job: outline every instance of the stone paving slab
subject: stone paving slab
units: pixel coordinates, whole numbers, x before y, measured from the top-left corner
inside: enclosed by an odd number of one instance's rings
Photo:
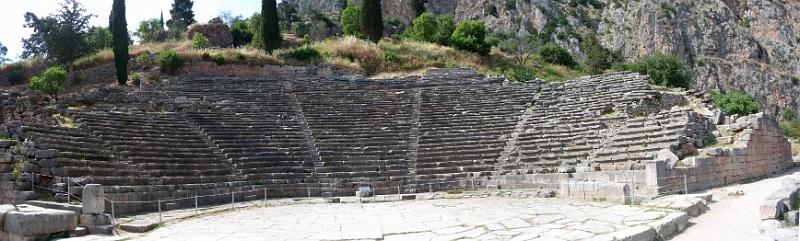
[[[180,221],[166,225],[132,240],[438,240],[474,239],[481,240],[585,240],[589,239],[604,240],[653,240],[657,234],[656,227],[662,227],[666,223],[684,221],[679,226],[685,226],[685,213],[675,210],[638,206],[630,206],[605,203],[593,203],[560,199],[518,198],[491,197],[479,199],[446,199],[380,203],[341,203],[337,204],[319,203],[242,209]]]

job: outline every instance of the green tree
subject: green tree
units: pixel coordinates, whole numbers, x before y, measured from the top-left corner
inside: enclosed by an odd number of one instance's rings
[[[623,65],[625,69],[647,75],[649,76],[653,84],[670,87],[676,87],[689,88],[689,74],[686,64],[681,60],[674,56],[660,53],[655,53],[646,56],[643,58],[632,64]]]
[[[613,60],[613,56],[610,51],[603,46],[602,45],[597,38],[596,34],[592,33],[583,38],[581,45],[583,51],[587,56],[587,57],[583,64],[588,72],[592,74],[597,74],[609,68]]]
[[[553,64],[563,65],[571,68],[575,67],[577,63],[575,62],[573,58],[567,50],[556,44],[550,43],[544,45],[540,47],[539,52],[540,57],[546,62]]]
[[[537,51],[538,47],[542,45],[542,40],[536,35],[529,35],[521,37],[512,37],[506,38],[500,42],[498,47],[504,52],[512,54],[517,63],[518,66],[524,66],[535,52]]]
[[[29,38],[23,40],[23,49],[22,57],[25,58],[37,56],[46,57],[66,65],[71,69],[73,61],[87,53],[89,48],[84,37],[89,27],[89,21],[94,15],[86,14],[86,10],[80,3],[75,0],[65,0],[60,3],[60,8],[57,13],[41,18],[30,12],[25,14],[25,27],[33,29],[33,32]]]
[[[436,21],[438,28],[438,32],[436,36],[437,39],[436,42],[442,45],[449,45],[449,41],[452,35],[455,30],[456,26],[453,15],[448,14],[444,15],[440,15],[436,17]]]
[[[134,34],[134,35],[138,37],[140,43],[147,43],[154,42],[158,41],[160,36],[163,34],[164,30],[158,19],[147,19],[149,20],[144,20],[140,22],[138,28]]]
[[[350,2],[349,1],[346,8],[341,12],[340,21],[340,25],[345,35],[351,35],[360,38],[366,38],[366,36],[362,29],[362,13],[363,15],[362,8]]]
[[[129,39],[127,27],[125,1],[123,0],[114,0],[112,10],[111,19],[112,19],[110,28],[113,33],[113,47],[115,66],[115,74],[119,85],[125,85],[127,81],[128,77],[129,46]]]
[[[88,45],[89,50],[88,51],[92,53],[104,49],[112,47],[113,37],[111,31],[107,28],[99,27],[95,26],[90,28],[85,36],[85,40]]]
[[[67,78],[67,74],[65,70],[61,67],[51,67],[39,76],[34,76],[31,80],[31,89],[42,91],[44,93],[51,96],[56,100],[58,100],[58,94],[63,88],[65,82]]]
[[[199,32],[195,32],[195,33],[192,39],[193,48],[202,49],[202,48],[206,48],[209,46],[209,42],[208,38],[203,35],[203,34]]]
[[[8,50],[7,47],[6,47],[2,45],[4,44],[0,43],[0,66],[2,66],[8,59],[7,60],[6,56]]]
[[[410,3],[411,7],[414,12],[414,14],[415,18],[416,18],[422,15],[426,10],[425,6],[426,0],[411,0]]]
[[[473,52],[483,55],[489,55],[491,47],[485,40],[486,34],[486,29],[484,23],[480,21],[471,20],[467,21],[459,22],[450,39],[450,44],[457,49]]]
[[[263,17],[263,20],[261,32],[262,43],[263,47],[266,52],[271,54],[273,50],[278,49],[281,45],[282,39],[280,34],[278,14],[277,13],[276,0],[262,0],[262,9],[261,13]]]
[[[277,5],[277,9],[280,23],[280,28],[285,31],[291,29],[293,23],[301,21],[297,15],[297,11],[293,3],[288,1],[282,1]]]
[[[365,0],[364,3],[362,17],[362,29],[365,34],[369,40],[377,44],[383,36],[384,27],[384,23],[383,19],[382,12],[381,0]]]
[[[725,113],[729,115],[738,115],[742,116],[756,113],[758,112],[758,108],[752,96],[744,92],[739,91],[735,91],[727,94],[723,94],[712,92],[711,93],[714,99],[714,104],[719,108]]]
[[[253,47],[258,49],[262,49],[264,48],[262,42],[262,24],[263,26],[262,16],[260,12],[258,12],[251,16],[248,20],[248,27],[250,31],[253,35],[252,44]]]
[[[233,39],[233,43],[234,47],[240,47],[252,43],[253,39],[253,33],[250,28],[247,20],[241,19],[234,19],[231,25],[231,32]]]
[[[412,27],[408,33],[409,38],[419,41],[432,42],[438,42],[439,38],[439,26],[433,13],[423,13],[416,18],[412,23]]]
[[[186,31],[187,27],[196,21],[194,20],[195,15],[193,11],[193,0],[174,0],[171,6],[172,7],[170,10],[171,19],[166,22],[171,31],[178,32],[182,32]]]

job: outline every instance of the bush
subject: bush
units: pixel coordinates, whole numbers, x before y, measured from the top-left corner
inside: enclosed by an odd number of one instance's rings
[[[230,28],[231,34],[233,38],[233,47],[239,47],[244,46],[253,42],[254,35],[252,30],[251,30],[247,20],[238,19],[233,21]]]
[[[192,40],[192,46],[195,48],[205,48],[209,47],[209,41],[202,33],[196,32],[193,37]]]
[[[507,72],[509,80],[519,81],[523,82],[532,80],[536,78],[535,74],[531,69],[523,67],[516,67],[511,69]]]
[[[784,120],[796,120],[797,118],[797,113],[793,110],[788,108],[784,110],[782,116]]]
[[[133,86],[139,86],[141,84],[141,80],[142,80],[141,74],[137,73],[133,73],[131,76],[131,78]]]
[[[201,56],[201,59],[204,61],[211,61],[211,56],[208,52],[204,52]]]
[[[568,67],[573,68],[577,65],[573,58],[567,50],[556,44],[549,43],[551,44],[546,44],[540,47],[539,52],[540,57],[546,62],[553,64],[563,65]]]
[[[175,50],[170,49],[164,51],[159,54],[158,59],[158,63],[162,70],[169,72],[173,72],[178,69],[182,67],[185,61],[179,56]]]
[[[316,49],[311,47],[306,46],[306,47],[297,48],[282,54],[282,57],[294,59],[302,61],[305,61],[320,58],[321,56],[320,52]]]
[[[613,57],[610,51],[600,44],[595,34],[590,34],[585,36],[583,41],[581,45],[583,52],[587,55],[586,59],[583,63],[583,65],[587,71],[591,74],[598,74],[609,68],[613,61]]]
[[[24,75],[22,71],[18,69],[17,69],[10,71],[8,74],[8,78],[9,82],[11,85],[15,85],[22,84],[24,81]]]
[[[649,75],[653,84],[670,87],[676,87],[689,88],[689,79],[687,66],[683,61],[674,56],[660,53],[656,53],[648,55],[636,62],[632,64],[623,65],[625,70],[637,72],[642,74]]]
[[[781,121],[780,123],[780,127],[783,131],[784,135],[792,139],[796,140],[800,139],[800,120],[792,120],[788,121]]]
[[[67,72],[61,67],[51,67],[42,74],[31,79],[31,89],[38,90],[53,97],[54,99],[58,100],[58,92],[63,89],[65,80],[67,79]]]
[[[435,42],[438,40],[436,35],[440,32],[434,14],[426,12],[422,14],[418,17],[412,22],[412,26],[408,33],[408,37],[413,40],[429,42]]]
[[[223,55],[221,53],[217,53],[213,58],[213,63],[214,61],[217,65],[221,65],[225,63],[225,59]]]
[[[237,62],[238,61],[242,62],[246,60],[246,56],[243,53],[239,52],[235,52],[237,53],[234,53],[234,58]]]
[[[725,113],[729,115],[734,115],[734,114],[742,116],[753,114],[758,112],[758,108],[752,96],[748,94],[743,92],[738,91],[733,93],[723,94],[711,92],[714,99],[714,104],[719,108]]]
[[[135,58],[135,62],[140,65],[143,66],[147,67],[155,65],[155,62],[153,58],[151,57],[149,52],[147,52],[139,55]]]
[[[457,49],[473,52],[483,55],[488,55],[490,51],[491,47],[485,40],[486,35],[486,31],[484,23],[480,21],[465,21],[458,23],[458,24],[450,39],[450,44]]]
[[[364,39],[366,36],[362,29],[362,8],[348,1],[347,7],[341,12],[340,21],[340,25],[345,35],[349,35]]]

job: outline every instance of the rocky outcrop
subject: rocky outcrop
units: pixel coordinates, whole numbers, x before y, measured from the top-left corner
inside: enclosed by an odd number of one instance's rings
[[[652,52],[668,52],[683,58],[693,69],[694,87],[725,92],[740,90],[753,94],[764,111],[775,114],[785,107],[800,111],[800,104],[796,100],[800,95],[799,80],[792,81],[792,77],[800,77],[800,2],[780,0],[751,0],[747,1],[729,0],[667,1],[653,0],[631,1],[592,1],[516,0],[428,0],[426,6],[428,11],[439,14],[453,14],[457,20],[480,19],[492,30],[519,34],[547,34],[551,40],[567,48],[579,59],[584,57],[581,48],[581,37],[587,33],[596,33],[605,47],[620,54],[623,60],[635,60]],[[301,14],[314,10],[325,13],[339,13],[344,6],[343,1],[294,0]],[[408,0],[396,1],[383,0],[384,15],[397,17],[408,22],[413,16]]]
[[[226,24],[217,22],[213,20],[207,24],[192,24],[188,29],[188,39],[191,40],[195,34],[199,32],[205,36],[209,41],[209,45],[213,47],[230,47],[233,43],[233,38],[229,28]]]

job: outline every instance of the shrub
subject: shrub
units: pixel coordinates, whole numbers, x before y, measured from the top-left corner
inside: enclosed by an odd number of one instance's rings
[[[400,63],[401,61],[401,60],[397,53],[393,51],[388,51],[387,49],[382,55],[382,61],[385,63]]]
[[[495,5],[491,4],[489,4],[489,5],[485,7],[484,12],[485,10],[484,14],[488,16],[489,15],[491,15],[497,17],[498,15],[497,9]]]
[[[797,85],[800,84],[800,77],[796,76],[794,76],[790,78],[790,82],[791,81],[793,85]]]
[[[58,99],[58,92],[63,89],[65,80],[67,79],[67,72],[61,67],[51,67],[39,76],[36,76],[31,79],[31,89],[42,91],[42,92],[51,96],[56,100]]]
[[[162,70],[169,72],[173,72],[178,69],[182,67],[185,61],[179,56],[175,50],[170,49],[164,51],[159,54],[158,59],[158,63]]]
[[[551,44],[546,44],[540,47],[539,52],[540,57],[545,61],[552,64],[556,64],[566,66],[572,68],[576,67],[576,63],[573,58],[567,50],[556,44],[550,43]]]
[[[782,116],[784,120],[796,120],[797,118],[797,113],[793,110],[788,108],[783,111]]]
[[[366,38],[365,34],[362,30],[362,8],[350,2],[348,2],[347,7],[341,12],[340,21],[340,25],[345,35],[349,35],[354,36],[360,38]]]
[[[8,73],[8,78],[9,82],[11,85],[15,85],[22,84],[24,81],[24,76],[21,70],[17,69],[13,70]]]
[[[458,23],[458,24],[450,39],[450,44],[457,49],[473,52],[483,55],[488,55],[491,47],[485,40],[486,35],[486,31],[484,23],[480,21],[473,21],[465,21]]]
[[[154,59],[150,56],[149,52],[147,53],[143,53],[139,55],[135,58],[135,62],[140,65],[145,66],[151,66],[155,65],[155,63]]]
[[[601,45],[597,38],[595,34],[590,34],[585,36],[583,41],[581,45],[583,52],[587,55],[586,59],[583,64],[588,72],[592,74],[597,74],[609,68],[612,62],[613,58],[611,52]]]
[[[282,54],[282,57],[294,59],[302,61],[305,61],[320,58],[321,56],[320,52],[316,49],[311,47],[306,46],[306,47],[297,48]]]
[[[204,52],[201,56],[201,59],[204,61],[209,61],[211,60],[211,56],[208,52]]]
[[[531,69],[523,67],[516,67],[511,69],[509,69],[511,70],[507,73],[510,80],[518,81],[522,81],[523,82],[532,80],[536,78],[535,74]]]
[[[624,68],[629,71],[637,72],[642,74],[649,75],[653,84],[670,87],[676,87],[689,88],[689,79],[687,66],[683,61],[674,56],[660,53],[654,53],[646,56],[633,64],[624,65]]]
[[[242,62],[246,60],[246,56],[243,53],[239,52],[235,52],[237,53],[234,53],[234,58],[237,62],[238,61]]]
[[[225,63],[225,59],[223,55],[221,53],[217,53],[213,58],[213,63],[214,61],[217,65],[221,65]]]
[[[800,120],[792,120],[788,121],[781,121],[779,125],[783,132],[785,136],[789,137],[789,138],[797,140],[800,139]]]
[[[192,40],[192,46],[195,48],[205,48],[209,47],[209,41],[202,33],[196,32],[193,37]]]
[[[133,86],[139,86],[141,84],[141,80],[142,80],[141,74],[137,73],[133,73],[131,76],[131,78]]]
[[[412,22],[412,27],[408,33],[408,37],[413,40],[429,42],[437,42],[437,36],[436,36],[439,32],[438,25],[435,18],[434,14],[425,12],[418,17]]]
[[[737,91],[726,94],[714,93],[713,91],[711,94],[714,99],[714,104],[719,108],[725,113],[729,115],[734,115],[734,114],[742,116],[756,113],[758,112],[758,108],[752,96],[743,92]]]
[[[239,47],[244,46],[253,42],[254,35],[248,24],[247,20],[238,19],[233,21],[230,28],[231,34],[233,38],[233,47]]]
[[[516,0],[506,0],[505,6],[507,11],[510,10],[515,10],[516,8]]]

